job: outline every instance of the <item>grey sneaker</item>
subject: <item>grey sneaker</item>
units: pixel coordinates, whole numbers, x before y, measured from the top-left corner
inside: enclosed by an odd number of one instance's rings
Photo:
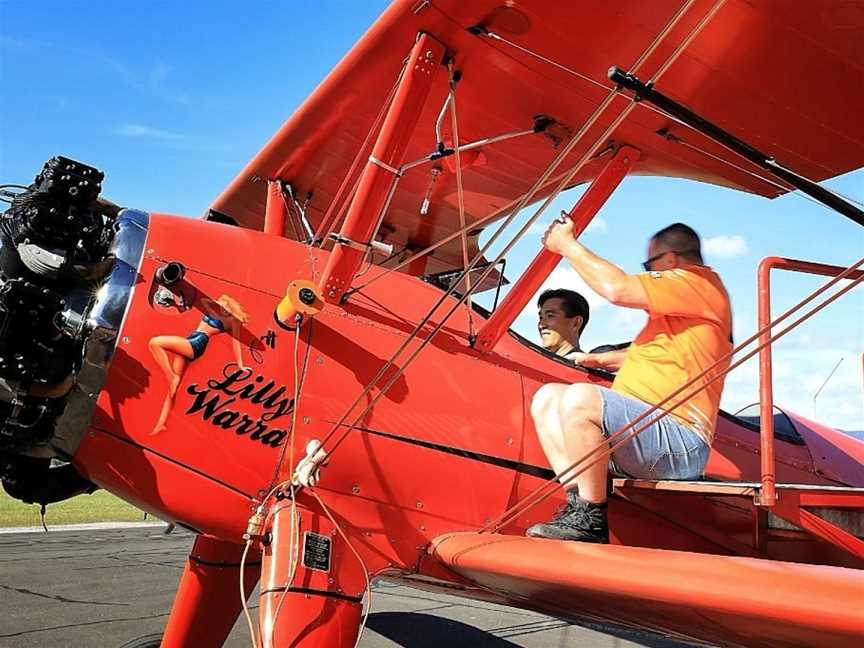
[[[546,523],[535,524],[526,531],[527,536],[551,539],[601,543],[608,543],[607,503],[596,504],[585,501],[578,496],[576,489],[568,489],[567,494],[567,502],[556,513],[552,520]]]

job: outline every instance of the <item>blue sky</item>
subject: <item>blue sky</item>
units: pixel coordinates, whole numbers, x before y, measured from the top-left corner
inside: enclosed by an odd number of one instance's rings
[[[227,3],[123,3],[68,1],[31,2],[0,0],[0,77],[4,89],[0,109],[0,182],[29,182],[47,158],[58,153],[86,161],[106,171],[105,195],[124,205],[197,216],[288,117],[388,4],[380,1],[256,2],[243,7]],[[704,236],[707,261],[722,275],[733,298],[736,339],[743,340],[756,329],[756,267],[761,258],[772,254],[846,266],[864,255],[864,228],[795,194],[772,201],[696,183],[671,179],[631,178],[623,184],[582,239],[590,248],[632,272],[638,271],[649,235],[670,222],[686,221]],[[841,428],[864,429],[864,385],[861,378],[864,347],[864,289],[858,288],[779,343],[775,352],[776,403]],[[590,296],[594,311],[583,341],[586,347],[630,339],[645,319],[641,313],[612,307]],[[728,378],[723,405],[732,411],[757,400],[756,363],[750,362]],[[824,280],[778,272],[774,280],[775,313],[795,303]],[[512,280],[539,248],[539,231],[522,240],[508,257],[508,274]],[[864,202],[864,170],[827,182],[828,186]],[[562,264],[547,285],[581,287],[577,276]],[[545,223],[575,201],[582,189],[575,189],[560,197],[541,221]],[[535,340],[533,305],[517,320],[516,329]],[[841,364],[817,399],[812,398],[837,362]]]

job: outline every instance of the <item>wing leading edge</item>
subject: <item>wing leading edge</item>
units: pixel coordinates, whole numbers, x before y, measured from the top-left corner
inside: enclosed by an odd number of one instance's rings
[[[569,618],[622,624],[726,646],[771,647],[818,645],[837,647],[860,646],[864,617],[860,604],[864,574],[854,569],[777,562],[766,560],[612,545],[599,545],[477,533],[457,533],[441,536],[431,543],[430,553],[448,569],[518,605]]]
[[[564,136],[577,130],[608,92],[607,70],[612,64],[628,69],[681,6],[680,0],[647,0],[629,3],[550,3],[537,0],[501,4],[496,0],[437,0],[433,3],[399,0],[391,6],[211,206],[214,210],[234,217],[243,227],[262,228],[268,178],[279,178],[291,184],[297,196],[310,196],[306,212],[313,226],[342,212],[354,181],[368,150],[363,148],[418,32],[429,32],[446,45],[462,75],[457,90],[460,142],[468,142],[533,127],[539,115],[554,118],[558,133],[538,133],[487,145],[463,164],[467,218],[474,223],[504,209],[526,191],[554,157]],[[729,0],[657,84],[665,93],[769,154],[797,172],[817,181],[864,166],[864,133],[858,117],[864,84],[863,9],[842,0],[807,2]],[[629,144],[643,151],[634,173],[688,178],[772,197],[786,192],[784,185],[763,179],[765,173],[685,127],[641,106],[616,131],[612,140]],[[420,165],[404,173],[377,234],[397,250],[389,264],[456,231],[459,223],[454,166],[443,162]],[[406,160],[419,159],[435,151],[435,123],[447,93],[447,74],[439,74],[407,151]],[[698,0],[641,70],[646,80],[713,4],[712,0]],[[413,274],[435,273],[461,267],[462,249],[458,238],[433,253],[427,263],[408,266]],[[561,168],[570,167],[627,101],[617,98]],[[520,47],[474,34],[468,28],[480,24]],[[589,181],[603,164],[601,159],[585,166],[573,182]],[[480,226],[468,236],[474,253]],[[547,62],[552,61],[580,74],[581,78]],[[443,138],[451,137],[449,120],[445,120]],[[425,196],[431,197],[429,210],[421,214]],[[440,170],[433,183],[432,166]]]

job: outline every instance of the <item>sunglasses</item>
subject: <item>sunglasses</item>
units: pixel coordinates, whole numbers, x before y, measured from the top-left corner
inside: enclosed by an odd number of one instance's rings
[[[651,270],[651,264],[667,254],[673,254],[677,256],[682,256],[687,254],[691,254],[697,252],[697,250],[692,250],[676,251],[668,250],[653,256],[642,262],[642,266],[646,272]]]

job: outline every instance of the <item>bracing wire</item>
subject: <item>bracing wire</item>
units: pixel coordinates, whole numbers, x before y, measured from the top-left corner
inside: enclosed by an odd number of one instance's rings
[[[864,275],[857,278],[805,314],[733,363],[724,371],[711,375],[718,367],[761,336],[772,329],[840,281],[856,271],[864,262],[862,258],[816,291],[803,301],[790,309],[754,334],[661,401],[612,434],[601,443],[591,449],[562,472],[546,481],[483,528],[480,532],[497,531],[518,516],[537,504],[601,459],[607,456],[646,428],[695,395],[757,354],[761,349],[777,340],[863,281]],[[704,378],[706,382],[677,400],[674,405],[666,407],[667,403]],[[638,425],[661,409],[662,413],[644,425]]]
[[[322,447],[340,428],[363,397],[369,393],[426,324],[463,279],[465,274],[474,268],[485,252],[497,239],[537,189],[548,177],[599,117],[618,93],[617,87],[611,91],[536,182],[525,199],[501,225],[464,271],[421,320],[408,337],[361,392],[327,434],[322,442]],[[536,219],[560,193],[614,130],[638,103],[631,100],[583,156],[575,167],[565,178],[532,217],[504,248],[495,260],[484,270],[475,287],[481,284],[498,262],[527,231]],[[347,428],[337,442],[337,446],[405,371],[408,365],[441,329],[451,315],[461,306],[471,293],[466,291],[441,321],[408,357],[403,364]],[[687,36],[666,59],[652,78],[657,81],[668,69],[723,5],[726,0],[718,0],[712,8],[691,30]],[[685,12],[682,8],[667,24],[661,34],[668,34]],[[659,36],[648,49],[653,51],[660,43]],[[640,57],[640,64],[647,56]],[[331,456],[335,447],[330,450]]]
[[[452,241],[470,228],[475,228],[490,222],[505,213],[515,204],[519,202],[516,212],[522,208],[521,198],[516,200],[452,234],[403,260],[397,265],[375,276],[365,283],[348,291],[346,296],[359,291],[381,278],[404,267],[413,261]],[[671,17],[663,29],[655,37],[632,66],[633,73],[637,72],[645,62],[677,24],[696,0],[686,0]],[[596,81],[572,69],[490,31],[483,31],[481,35],[500,41],[580,78],[588,81],[614,94],[617,88]],[[726,0],[718,0],[697,26],[692,30],[688,39],[677,48],[667,60],[667,62],[674,62],[684,48],[718,11],[724,5]],[[640,101],[639,105],[660,112],[650,105]],[[661,69],[654,77],[655,82],[666,69]],[[532,189],[526,195],[537,193]],[[676,119],[674,121],[684,124]]]
[[[612,101],[613,93],[599,105],[587,122],[559,153],[515,209],[502,222],[498,229],[462,273],[440,297],[417,324],[412,331],[351,404],[322,441],[322,447],[339,429],[353,410],[372,389],[393,365],[396,360],[426,325],[439,308],[451,295],[462,281],[466,273],[471,271],[483,257],[487,249],[496,242],[498,238],[509,225],[535,192],[542,186],[554,170],[581,140],[584,134]],[[566,185],[573,176],[577,173],[588,156],[593,151],[589,149],[589,154],[584,155],[581,162],[566,176],[554,194],[550,196],[525,227],[514,237],[514,241],[518,239]],[[454,307],[458,308],[470,294],[467,290]],[[494,265],[490,265],[475,286],[480,285]],[[439,330],[451,313],[456,311],[451,310],[432,335]],[[507,254],[508,248],[501,254]],[[431,335],[425,339],[431,340]]]
[[[673,136],[666,136],[671,141],[675,141],[714,160],[770,185],[803,198],[828,209],[827,205],[784,183],[768,178],[678,138]],[[600,88],[611,89],[608,84],[598,81],[571,68],[491,31],[480,32],[480,35],[502,43]],[[679,125],[693,132],[693,127],[658,107],[641,101],[642,107],[670,119]],[[864,202],[837,190],[820,185],[825,190],[836,196],[860,207],[864,207]],[[647,53],[659,41],[655,38],[654,43],[632,67],[632,73],[636,73],[641,65],[647,58]],[[716,3],[707,16],[709,20],[721,8],[725,0]],[[720,143],[719,144],[726,150],[740,157],[740,153]],[[679,9],[679,14],[686,10],[693,2],[691,0]],[[798,174],[782,165],[776,164],[787,172],[802,177]]]
[[[462,234],[460,238],[462,251],[463,265],[463,273],[465,277],[465,290],[468,295],[467,308],[467,313],[469,328],[469,336],[473,338],[474,334],[474,325],[471,298],[472,289],[470,272],[468,268],[469,260],[465,213],[465,206],[460,146],[456,100],[456,79],[454,75],[454,67],[452,60],[447,63],[449,78],[449,91],[448,95],[451,120],[451,127],[453,143],[458,203],[459,224]]]
[[[346,428],[339,440],[329,452],[331,456],[335,449],[347,435],[377,403],[425,347],[429,344],[450,318],[465,302],[476,288],[481,285],[500,261],[524,235],[537,219],[565,188],[569,182],[636,105],[632,101],[613,121],[582,157],[571,173],[546,200],[543,204],[493,260],[485,266],[472,290],[459,297],[448,311],[421,342],[408,356],[404,362],[365,407]],[[451,295],[467,273],[474,269],[484,253],[511,222],[513,216],[505,220],[468,267],[452,284],[439,301],[415,329],[418,332],[431,318],[445,299]],[[380,378],[376,376],[367,386],[355,402],[348,409],[345,414],[334,426],[322,442],[322,446],[337,432],[355,406],[377,383]],[[391,357],[379,372],[382,376],[395,363],[396,359],[417,335],[413,333]]]

